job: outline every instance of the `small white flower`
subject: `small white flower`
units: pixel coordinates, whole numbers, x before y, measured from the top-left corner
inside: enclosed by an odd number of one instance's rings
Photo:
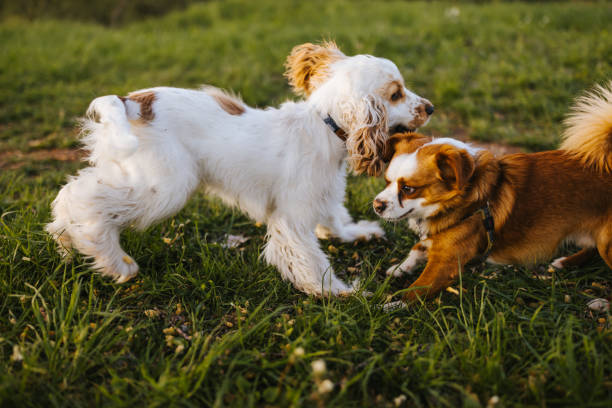
[[[396,407],[400,407],[407,399],[407,397],[406,396],[402,394],[395,398],[394,399],[394,404]]]
[[[313,361],[311,364],[314,376],[321,376],[325,374],[326,372],[326,364],[324,360],[320,359]]]
[[[13,348],[13,352],[10,358],[12,362],[19,362],[23,360],[23,356],[20,349],[19,345],[14,345]]]
[[[324,394],[328,393],[332,391],[334,387],[334,383],[328,379],[326,379],[319,384],[318,389],[318,393],[320,394]]]
[[[445,12],[446,17],[453,18],[457,18],[460,14],[460,9],[457,7],[452,7],[448,9]]]
[[[293,355],[296,357],[300,358],[304,356],[305,352],[304,348],[302,347],[298,347],[293,351]]]
[[[222,247],[231,249],[233,248],[237,248],[241,245],[249,240],[251,238],[240,235],[233,235],[229,234],[227,235],[226,236],[226,242],[221,245]]]
[[[496,395],[490,398],[487,404],[487,408],[492,408],[496,406],[500,402],[500,398]]]

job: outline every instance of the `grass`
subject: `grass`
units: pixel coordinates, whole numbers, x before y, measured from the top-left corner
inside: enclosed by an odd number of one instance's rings
[[[94,274],[79,255],[68,265],[59,258],[42,226],[49,220],[49,204],[68,175],[83,164],[45,159],[46,151],[78,147],[73,124],[93,97],[161,84],[188,87],[209,83],[239,91],[248,103],[259,106],[274,105],[292,96],[282,74],[283,60],[293,45],[326,37],[335,38],[345,52],[382,55],[396,62],[413,90],[435,102],[438,111],[425,131],[437,135],[466,135],[479,140],[505,142],[533,150],[556,147],[561,120],[573,98],[585,88],[609,78],[612,66],[611,6],[605,3],[515,4],[464,4],[381,2],[262,2],[211,2],[116,29],[72,21],[5,19],[0,25],[0,310],[0,406],[375,406],[395,406],[395,399],[403,394],[406,406],[487,406],[499,399],[497,406],[608,406],[612,396],[612,337],[609,314],[595,315],[584,306],[593,297],[610,298],[610,271],[600,260],[579,270],[548,273],[545,267],[490,267],[483,271],[465,271],[455,294],[445,292],[434,301],[386,314],[379,308],[389,295],[401,291],[406,281],[386,280],[382,272],[394,259],[404,257],[414,238],[404,225],[385,225],[388,240],[354,244],[321,241],[344,280],[360,277],[375,294],[372,298],[316,299],[297,292],[271,267],[258,260],[265,230],[214,199],[198,194],[179,215],[143,233],[126,232],[122,243],[143,269],[135,281],[119,286]],[[348,206],[354,217],[375,219],[368,204],[385,183],[373,178],[349,177]],[[251,237],[241,248],[228,250],[219,245],[227,233]],[[311,362],[323,358],[328,370],[320,377],[313,374]],[[319,393],[318,387],[326,378],[334,383],[333,393]]]

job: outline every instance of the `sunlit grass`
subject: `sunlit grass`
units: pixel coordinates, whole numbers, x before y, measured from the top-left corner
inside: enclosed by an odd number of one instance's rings
[[[455,294],[446,292],[432,302],[386,314],[380,307],[390,295],[399,293],[411,279],[387,280],[383,272],[395,259],[404,257],[415,238],[404,225],[385,224],[388,239],[356,244],[322,241],[339,275],[347,281],[360,277],[373,297],[316,299],[297,292],[271,267],[259,260],[266,230],[216,200],[197,194],[177,216],[143,233],[126,232],[122,244],[141,266],[141,274],[133,281],[119,286],[92,273],[86,261],[77,254],[71,264],[61,261],[43,227],[49,219],[49,205],[64,180],[82,164],[39,160],[0,173],[0,406],[266,406],[391,406],[405,398],[405,406],[485,406],[499,397],[500,406],[607,406],[612,396],[612,337],[608,314],[595,315],[584,306],[593,297],[610,297],[610,271],[600,260],[578,271],[547,272],[547,268],[490,267],[483,271],[464,271]],[[560,120],[574,96],[592,84],[609,78],[612,65],[611,7],[606,4],[504,4],[482,5],[388,2],[263,2],[212,2],[116,29],[75,22],[7,20],[0,27],[0,151],[77,147],[73,119],[83,113],[92,97],[156,85],[193,86],[208,83],[239,91],[248,103],[260,106],[274,105],[293,97],[282,75],[284,58],[294,44],[334,37],[346,53],[372,53],[395,60],[412,90],[432,100],[438,109],[426,132],[514,143],[529,149],[552,148],[558,140]],[[369,203],[385,182],[373,178],[349,177],[348,206],[354,217],[374,219]],[[221,246],[226,233],[250,237],[241,248],[228,250]],[[326,372],[315,378],[310,364],[319,358],[326,362]],[[326,379],[335,385],[329,394],[318,386]]]

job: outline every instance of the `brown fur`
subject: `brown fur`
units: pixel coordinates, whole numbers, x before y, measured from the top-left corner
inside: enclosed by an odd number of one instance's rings
[[[592,241],[605,261],[612,269],[612,174],[587,166],[570,152],[559,150],[530,154],[511,154],[498,159],[485,150],[472,157],[464,150],[451,145],[433,144],[422,147],[417,153],[418,169],[410,178],[403,178],[401,182],[419,189],[408,198],[424,197],[427,204],[437,203],[440,209],[425,221],[429,227],[428,238],[432,243],[428,251],[428,261],[425,270],[410,287],[415,289],[407,293],[406,298],[413,301],[418,296],[433,296],[453,282],[466,263],[483,253],[487,246],[487,236],[480,214],[474,212],[489,201],[495,225],[494,243],[490,257],[495,262],[506,264],[527,264],[549,259],[563,241],[574,236]],[[427,139],[417,134],[409,133],[391,137],[394,155],[414,152]],[[570,265],[585,261],[594,251],[587,249],[565,260]]]
[[[353,117],[345,118],[351,127],[349,132],[350,136],[346,141],[346,146],[349,153],[349,162],[356,173],[359,174],[365,172],[372,176],[380,175],[385,165],[384,157],[388,155],[386,154],[387,144],[387,114],[385,106],[375,97],[364,98],[364,103],[369,105],[365,118]]]
[[[404,85],[399,81],[392,81],[381,90],[380,91],[381,96],[385,99],[389,100],[392,105],[397,104],[402,102],[406,99],[406,95],[403,91]],[[401,96],[397,99],[393,101],[392,96],[397,92],[399,92]]]
[[[244,104],[241,99],[237,96],[226,92],[220,89],[212,87],[207,87],[203,90],[214,98],[221,108],[226,112],[231,115],[241,115],[246,112],[246,108]]]
[[[288,57],[285,65],[286,69],[285,75],[296,93],[307,96],[320,84],[325,80],[328,74],[328,68],[331,63],[345,57],[333,41],[329,41],[319,45],[308,43],[302,44],[294,47]]]
[[[153,109],[153,104],[156,99],[156,94],[151,91],[146,91],[144,92],[132,93],[128,95],[127,99],[128,99],[139,104],[140,108],[139,121],[146,123],[151,122],[155,117]],[[124,100],[124,98],[121,99]]]
[[[385,162],[389,162],[396,153],[400,151],[404,153],[412,153],[425,144],[431,141],[432,137],[427,137],[421,134],[408,132],[409,133],[400,133],[392,135],[387,142],[387,146],[384,157]]]
[[[581,266],[591,259],[597,255],[597,249],[593,248],[585,248],[570,256],[566,257],[561,260],[561,263],[564,268]]]

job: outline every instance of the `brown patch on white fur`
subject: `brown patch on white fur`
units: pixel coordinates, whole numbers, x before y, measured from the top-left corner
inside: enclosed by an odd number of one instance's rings
[[[404,86],[400,81],[396,80],[386,85],[380,92],[383,98],[389,100],[392,105],[397,104],[402,102],[406,99],[406,95],[403,90]]]
[[[323,82],[327,78],[329,65],[334,62],[345,57],[334,42],[330,41],[326,41],[319,45],[308,43],[302,44],[294,47],[289,55],[285,64],[285,75],[296,93],[307,96]]]
[[[512,154],[497,158],[487,151],[478,151],[472,156],[466,150],[450,144],[431,144],[422,146],[423,136],[411,133],[401,135],[394,135],[391,139],[394,155],[413,153],[421,145],[416,154],[416,172],[405,177],[398,175],[406,184],[420,187],[409,198],[424,198],[426,204],[437,203],[438,209],[424,220],[429,230],[427,237],[432,243],[428,251],[429,260],[424,271],[410,287],[415,289],[406,293],[407,300],[414,300],[419,296],[431,297],[454,282],[465,264],[485,251],[488,241],[481,215],[474,211],[489,202],[495,226],[494,244],[489,257],[496,262],[506,264],[524,264],[549,259],[563,241],[574,236],[590,237],[605,262],[612,268],[612,201],[609,197],[612,190],[612,179],[607,172],[586,165],[576,153],[560,150],[528,154]],[[611,159],[612,154],[602,150],[591,153],[594,160],[601,163]],[[587,250],[570,259],[583,262],[591,252]],[[595,120],[587,116],[584,120]]]
[[[220,107],[226,112],[231,115],[235,115],[236,116],[241,115],[246,112],[246,108],[239,96],[231,94],[220,89],[213,87],[206,87],[202,89],[216,100]]]
[[[146,123],[151,122],[155,117],[153,109],[153,104],[156,99],[156,94],[152,91],[143,91],[145,92],[132,93],[127,96],[127,100],[128,99],[139,104],[140,106],[139,121]],[[126,98],[120,98],[123,100]]]

